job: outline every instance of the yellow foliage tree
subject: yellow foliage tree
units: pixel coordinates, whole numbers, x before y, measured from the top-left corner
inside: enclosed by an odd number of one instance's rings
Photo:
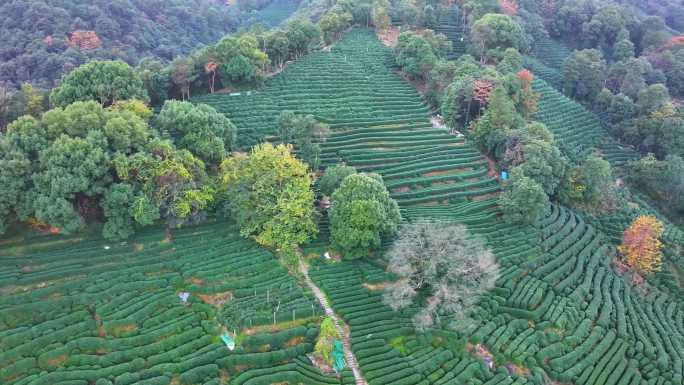
[[[314,194],[311,188],[312,180],[306,165],[294,156],[290,145],[282,145],[274,146],[268,142],[254,147],[249,154],[235,153],[221,163],[221,172],[224,193],[234,217],[240,225],[240,230],[243,236],[254,236],[258,243],[292,254],[296,246],[306,243],[319,232],[314,217]]]
[[[625,231],[623,235],[622,242],[618,249],[623,256],[627,264],[636,271],[644,273],[648,273],[661,270],[662,261],[662,244],[659,239],[663,232],[663,225],[658,219],[653,216],[639,216]]]
[[[39,118],[43,111],[44,97],[42,92],[29,83],[25,82],[21,86],[21,90],[25,96],[25,109],[24,113],[27,115],[30,115],[34,117]]]

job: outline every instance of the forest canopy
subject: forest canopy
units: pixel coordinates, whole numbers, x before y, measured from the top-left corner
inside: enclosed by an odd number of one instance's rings
[[[94,0],[86,2],[70,0],[7,0],[0,3],[0,34],[3,38],[3,43],[0,47],[0,82],[6,82],[18,88],[21,83],[27,81],[41,88],[52,88],[61,76],[91,59],[120,59],[132,65],[145,57],[168,61],[179,55],[188,53],[199,46],[213,43],[226,34],[235,30],[246,22],[260,22],[259,18],[247,17],[249,11],[267,6],[271,1],[240,1],[237,7],[230,7],[219,1],[211,0]],[[289,0],[282,3],[298,3]]]

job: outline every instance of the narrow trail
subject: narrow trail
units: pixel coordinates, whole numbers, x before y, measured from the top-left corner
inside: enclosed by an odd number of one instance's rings
[[[341,326],[338,316],[334,312],[327,299],[321,290],[310,278],[308,272],[308,268],[302,259],[300,258],[299,262],[301,271],[304,276],[306,284],[311,288],[315,296],[318,300],[325,311],[325,314],[332,319],[336,329],[341,338],[345,354],[345,357],[347,364],[351,369],[355,378],[356,385],[368,385],[362,374],[350,345],[349,337],[345,331]]]

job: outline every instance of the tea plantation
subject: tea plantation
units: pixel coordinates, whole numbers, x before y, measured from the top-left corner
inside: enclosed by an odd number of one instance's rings
[[[503,223],[496,199],[500,187],[480,153],[463,138],[431,125],[428,109],[412,86],[392,71],[392,50],[380,44],[372,30],[355,29],[329,51],[317,52],[295,62],[260,89],[245,95],[213,94],[192,99],[226,113],[239,129],[243,147],[264,139],[275,140],[278,116],[283,109],[310,114],[329,124],[334,133],[321,144],[323,167],[342,162],[381,175],[407,223],[431,218],[465,224],[472,233],[484,238],[502,267],[495,289],[484,296],[475,312],[478,323],[466,327],[462,337],[452,330],[432,329],[416,333],[411,320],[417,308],[396,312],[382,302],[382,287],[395,278],[384,271],[384,260],[331,263],[314,259],[308,272],[349,328],[353,350],[367,384],[449,384],[512,385],[557,383],[587,385],[684,385],[684,301],[656,286],[632,287],[612,267],[615,233],[608,234],[578,213],[558,205],[550,205],[541,219],[528,227]],[[0,255],[0,383],[81,385],[128,384],[352,384],[355,380],[348,369],[339,377],[323,375],[305,355],[312,351],[323,311],[309,290],[279,264],[272,253],[243,238],[227,223],[214,223],[175,231],[171,243],[164,240],[163,230],[144,232],[125,244],[112,244],[91,240],[55,245],[50,237],[26,250],[19,244],[3,244]],[[538,79],[533,86],[542,94],[538,116],[573,155],[601,145],[604,134],[597,118]],[[224,328],[238,334],[236,351],[229,351],[218,338]],[[495,361],[488,366],[476,349],[491,351]],[[627,156],[616,151],[612,162],[624,161]],[[191,294],[186,304],[177,296],[181,292]]]
[[[231,383],[264,383],[260,378],[276,376],[308,383],[341,383],[336,379],[321,378],[303,354],[312,351],[318,330],[314,323],[322,313],[320,306],[277,261],[272,253],[241,237],[226,224],[212,224],[174,232],[172,243],[165,242],[163,230],[148,232],[125,244],[113,244],[97,241],[66,242],[61,246],[51,239],[32,242],[32,247],[51,250],[13,256],[3,253],[0,286],[3,295],[0,301],[0,382],[16,384],[170,384],[218,383],[230,379]],[[229,352],[219,338],[222,328],[228,328],[242,339],[234,352]],[[184,291],[190,295],[185,304],[177,294]],[[12,245],[4,245],[3,250],[13,251]]]

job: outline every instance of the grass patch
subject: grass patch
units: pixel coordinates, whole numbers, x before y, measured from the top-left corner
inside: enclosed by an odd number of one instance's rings
[[[389,345],[400,352],[401,354],[405,356],[409,353],[409,349],[406,345],[406,336],[398,336],[393,338],[389,341]]]

